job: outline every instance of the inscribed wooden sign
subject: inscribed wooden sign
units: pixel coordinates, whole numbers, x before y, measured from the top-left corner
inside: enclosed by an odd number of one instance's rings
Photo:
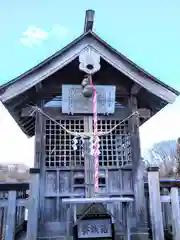
[[[92,102],[92,98],[88,98],[84,97],[82,93],[82,89],[81,85],[62,85],[62,113],[71,114],[91,114],[93,113]],[[113,114],[115,109],[115,93],[116,87],[112,85],[96,85],[97,95],[97,110],[98,114]]]
[[[95,238],[107,238],[112,237],[111,219],[93,219],[91,220],[81,220],[78,225],[78,237],[79,239],[90,238],[90,239]]]

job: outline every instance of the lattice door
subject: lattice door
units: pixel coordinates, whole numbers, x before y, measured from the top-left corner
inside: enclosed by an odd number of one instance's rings
[[[45,164],[47,168],[54,167],[83,167],[84,165],[83,148],[83,144],[81,138],[78,142],[77,146],[77,150],[75,152],[72,146],[73,144],[73,139],[74,137],[68,133],[63,129],[56,123],[50,120],[46,120],[46,160]],[[84,121],[83,119],[77,120],[73,120],[69,119],[67,120],[57,120],[57,122],[61,124],[68,130],[74,132],[84,132]]]
[[[127,165],[132,163],[131,150],[130,138],[129,127],[129,121],[125,121],[120,125],[116,127],[113,131],[106,135],[102,136],[100,136],[100,148],[99,165],[102,167],[123,167]],[[108,132],[112,130],[119,122],[119,120],[111,118],[98,120],[98,131],[103,132]]]

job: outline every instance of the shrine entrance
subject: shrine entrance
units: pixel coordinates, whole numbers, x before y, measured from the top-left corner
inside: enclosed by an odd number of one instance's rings
[[[120,103],[115,103],[116,110],[114,114],[106,116],[102,114],[98,115],[99,151],[99,191],[95,194],[94,181],[94,163],[92,149],[93,119],[92,114],[78,114],[70,115],[60,113],[59,109],[50,104],[46,105],[44,109],[41,109],[40,113],[43,117],[43,126],[45,134],[44,143],[46,154],[45,160],[41,169],[41,179],[40,198],[43,200],[40,202],[41,222],[42,220],[40,236],[48,235],[53,228],[57,231],[52,233],[63,237],[67,234],[77,236],[79,230],[80,240],[82,236],[80,229],[84,226],[94,230],[92,220],[94,218],[96,227],[101,235],[101,227],[106,226],[106,233],[101,237],[104,239],[107,237],[112,240],[115,230],[123,234],[123,231],[127,232],[127,224],[122,224],[125,214],[121,214],[126,208],[126,202],[132,202],[134,198],[124,198],[127,194],[132,196],[132,153],[130,135],[130,127],[131,113],[127,105],[127,100],[122,98]],[[91,207],[91,211],[86,213],[87,207]],[[119,223],[114,223],[114,219],[119,219]],[[60,108],[62,102],[56,102]],[[88,233],[90,237],[94,233]]]

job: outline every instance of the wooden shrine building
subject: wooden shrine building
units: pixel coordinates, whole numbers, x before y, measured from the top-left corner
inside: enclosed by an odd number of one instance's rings
[[[31,171],[32,177],[31,187],[32,201],[28,206],[29,210],[28,221],[28,231],[27,235],[29,240],[42,239],[125,239],[141,239],[148,239],[147,228],[146,210],[144,193],[143,170],[141,166],[139,127],[169,103],[173,103],[179,93],[146,72],[110,46],[92,31],[94,18],[93,10],[87,10],[83,34],[64,48],[35,67],[13,80],[0,87],[0,99],[6,108],[22,130],[29,137],[35,136],[35,154],[34,167]],[[97,94],[97,110],[98,152],[93,150],[95,106],[94,93],[93,83]],[[98,168],[95,168],[95,152],[98,157]],[[95,182],[98,183],[98,191],[95,191]],[[98,179],[93,176],[98,172]]]

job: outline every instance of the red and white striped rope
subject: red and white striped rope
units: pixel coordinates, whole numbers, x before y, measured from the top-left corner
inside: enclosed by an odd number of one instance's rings
[[[99,140],[98,133],[97,118],[98,120],[97,113],[97,92],[95,87],[92,81],[92,78],[90,74],[90,83],[93,89],[93,120],[94,124],[93,139],[93,146],[94,152],[93,150],[94,158],[95,170],[94,179],[95,191],[97,194],[99,187]]]

